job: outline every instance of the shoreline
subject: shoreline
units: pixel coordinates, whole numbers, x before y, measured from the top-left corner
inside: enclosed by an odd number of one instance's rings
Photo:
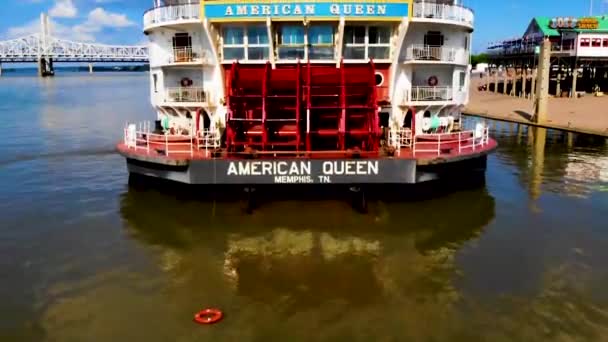
[[[608,111],[604,110],[608,107],[608,96],[598,97],[588,94],[581,98],[559,98],[553,97],[549,98],[549,113],[545,122],[537,123],[533,121],[534,109],[534,104],[532,100],[524,98],[491,92],[478,90],[479,81],[471,82],[469,103],[465,107],[463,111],[464,115],[523,124],[538,127],[599,136],[608,138]]]

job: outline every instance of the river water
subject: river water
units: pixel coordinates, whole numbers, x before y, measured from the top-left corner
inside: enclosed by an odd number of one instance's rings
[[[447,341],[602,341],[608,337],[608,153],[607,140],[492,121],[492,133],[501,147],[489,159],[485,182],[443,192],[440,184],[426,188],[432,195],[400,201],[370,201],[367,215],[354,211],[346,200],[285,200],[265,202],[248,215],[239,202],[201,200],[189,194],[151,187],[129,186],[124,160],[113,151],[125,121],[152,119],[147,74],[115,74],[60,74],[51,80],[19,75],[0,78],[0,263],[0,341]],[[193,314],[206,306],[222,308],[226,317],[214,326],[203,326],[192,323]]]

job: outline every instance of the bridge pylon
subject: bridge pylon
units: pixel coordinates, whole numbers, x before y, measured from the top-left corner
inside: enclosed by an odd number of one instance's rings
[[[46,13],[41,13],[40,18],[41,29],[40,40],[40,44],[38,60],[38,66],[39,76],[44,77],[50,76],[54,76],[54,72],[53,61],[49,54],[50,49],[49,48],[48,42],[50,35],[50,31],[49,18]]]

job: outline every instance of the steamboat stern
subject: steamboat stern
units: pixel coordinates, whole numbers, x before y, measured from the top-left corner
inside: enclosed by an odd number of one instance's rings
[[[191,184],[221,185],[292,184],[410,184],[428,181],[464,172],[485,171],[487,155],[496,148],[496,142],[488,136],[488,127],[481,123],[466,125],[460,111],[468,101],[470,76],[469,60],[474,14],[457,0],[303,1],[229,1],[157,0],[154,7],[144,14],[144,30],[149,40],[151,102],[158,115],[152,121],[127,124],[117,149],[126,158],[129,173]]]

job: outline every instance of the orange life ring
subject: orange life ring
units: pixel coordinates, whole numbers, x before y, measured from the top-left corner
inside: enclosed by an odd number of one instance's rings
[[[223,314],[220,310],[211,308],[210,309],[206,309],[199,312],[195,314],[194,319],[195,322],[199,324],[211,324],[216,323],[222,319],[223,315]]]
[[[430,77],[429,77],[428,81],[428,85],[433,87],[437,85],[438,83],[438,78],[436,76],[432,76]]]

